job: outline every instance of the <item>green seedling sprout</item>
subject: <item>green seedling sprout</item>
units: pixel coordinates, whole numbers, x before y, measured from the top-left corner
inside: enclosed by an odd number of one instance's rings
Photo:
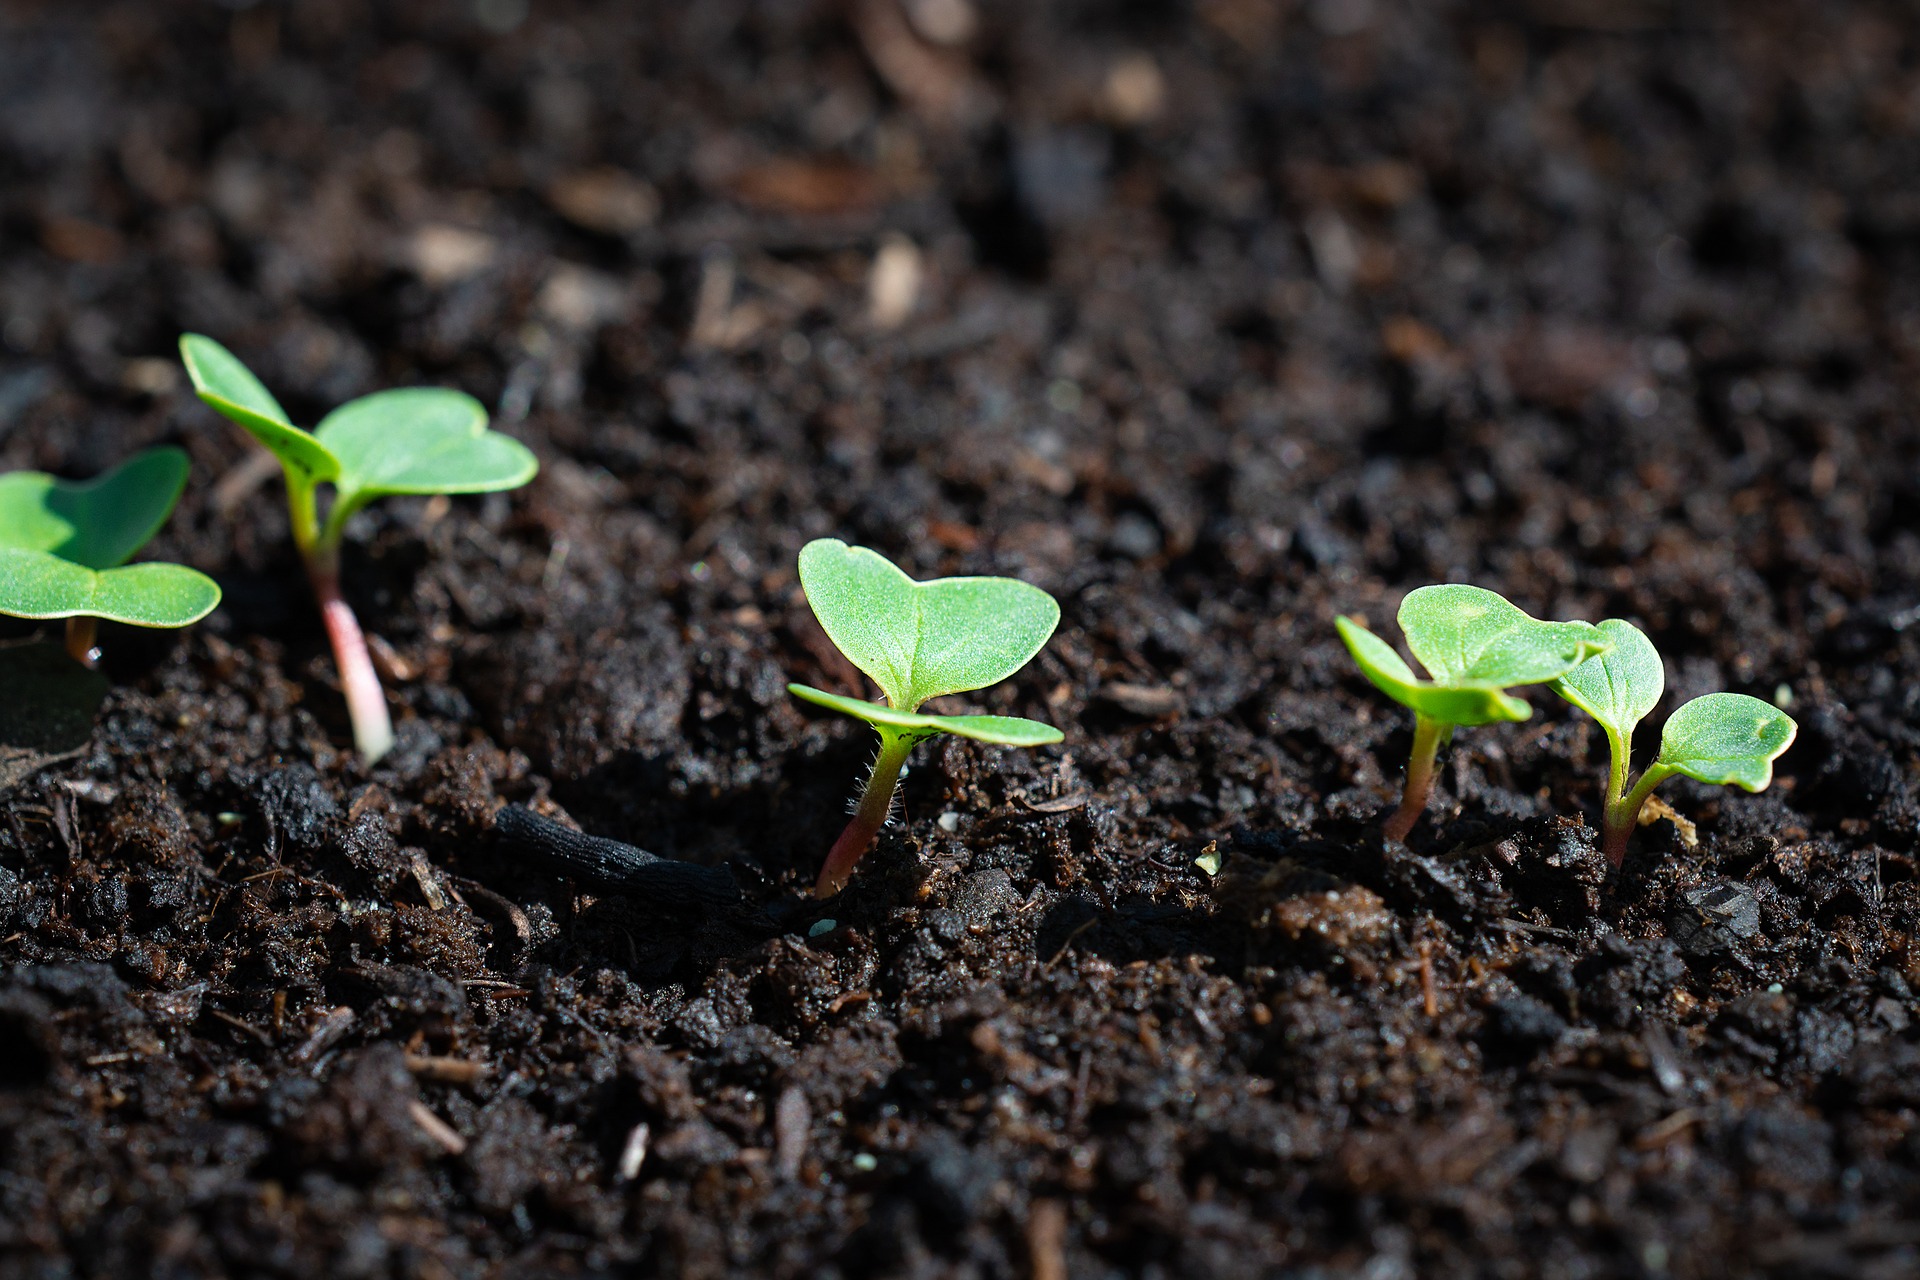
[[[1678,773],[1712,785],[1736,785],[1755,793],[1771,784],[1773,762],[1793,743],[1798,727],[1789,715],[1758,698],[1723,692],[1692,699],[1676,710],[1663,727],[1660,754],[1629,789],[1628,780],[1634,726],[1658,704],[1664,690],[1664,666],[1652,643],[1639,629],[1622,619],[1607,619],[1598,626],[1613,647],[1554,680],[1555,691],[1593,717],[1607,734],[1610,751],[1610,766],[1603,820],[1603,849],[1615,868],[1623,863],[1629,837],[1650,794],[1666,778]]]
[[[141,452],[93,480],[74,482],[31,470],[0,475],[0,613],[30,619],[65,619],[67,653],[89,667],[97,660],[96,636],[98,619],[156,628],[184,627],[202,618],[220,602],[221,590],[209,577],[185,566],[161,562],[125,563],[164,526],[185,486],[189,470],[188,454],[175,446],[163,446]]]
[[[199,398],[243,428],[278,458],[284,471],[293,537],[304,560],[336,660],[359,753],[370,763],[379,759],[394,742],[388,707],[357,619],[340,592],[339,550],[347,520],[371,500],[396,495],[472,494],[512,489],[527,483],[537,471],[537,459],[523,444],[487,428],[487,412],[479,402],[461,392],[429,388],[385,390],[352,401],[330,412],[311,433],[294,426],[275,398],[233,354],[212,339],[189,333],[180,340],[182,357]],[[318,489],[330,484],[333,496],[321,521]]]
[[[1339,633],[1362,672],[1380,690],[1414,712],[1416,725],[1401,805],[1382,825],[1385,836],[1403,841],[1427,806],[1438,748],[1450,741],[1455,727],[1527,720],[1532,708],[1505,689],[1552,680],[1608,648],[1598,629],[1585,622],[1547,622],[1533,618],[1494,592],[1463,584],[1420,587],[1404,597],[1397,619],[1410,648],[1432,678],[1421,681],[1391,646],[1351,618],[1335,618]]]
[[[1034,747],[1062,741],[1060,730],[1028,719],[988,715],[921,715],[919,706],[937,696],[980,689],[1006,679],[1028,663],[1053,633],[1061,616],[1057,602],[1043,590],[1016,580],[993,577],[958,577],[916,582],[878,553],[830,538],[808,542],[799,555],[799,576],[808,601],[828,637],[853,664],[876,682],[887,700],[883,705],[791,683],[788,690],[799,698],[868,722],[880,736],[880,748],[854,816],[830,851],[813,892],[821,899],[839,892],[889,816],[900,773],[914,745],[944,732],[1004,746]]]

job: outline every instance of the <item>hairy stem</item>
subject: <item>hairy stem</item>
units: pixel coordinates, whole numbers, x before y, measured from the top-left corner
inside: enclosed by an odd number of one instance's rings
[[[1402,801],[1398,809],[1383,823],[1383,832],[1389,840],[1403,841],[1426,809],[1434,775],[1437,749],[1450,734],[1452,727],[1416,713],[1415,728]]]
[[[1623,796],[1616,798],[1610,795],[1604,818],[1603,833],[1603,850],[1613,868],[1621,866],[1626,855],[1628,839],[1636,826],[1644,803],[1658,785],[1674,771],[1657,763],[1648,768],[1633,788]]]
[[[97,618],[89,616],[76,616],[66,619],[65,636],[65,647],[68,654],[83,665],[90,668],[96,666],[100,653],[97,644]]]
[[[362,631],[350,607],[341,595],[336,554],[309,560],[309,576],[334,655],[349,713],[357,750],[370,765],[382,757],[393,746],[394,734],[386,701]]]
[[[831,849],[815,886],[814,897],[823,899],[830,897],[844,888],[856,864],[866,852],[889,816],[900,773],[917,739],[898,730],[876,725],[882,744],[863,794],[853,817]]]

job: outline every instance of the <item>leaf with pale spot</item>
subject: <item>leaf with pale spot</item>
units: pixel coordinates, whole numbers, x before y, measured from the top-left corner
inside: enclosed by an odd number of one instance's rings
[[[1635,726],[1657,706],[1664,689],[1664,668],[1659,655],[1649,639],[1632,623],[1619,619],[1606,619],[1597,625],[1602,636],[1613,645],[1611,651],[1590,658],[1554,681],[1555,692],[1585,711],[1620,739],[1630,741]]]
[[[1610,647],[1594,625],[1583,622],[1552,622],[1535,619],[1494,592],[1462,583],[1420,587],[1405,596],[1397,617],[1409,647],[1436,683],[1452,686],[1474,684],[1502,688],[1550,681]]]
[[[91,569],[106,569],[122,564],[155,535],[171,513],[185,485],[189,470],[188,454],[176,446],[162,446],[140,452],[105,473],[85,481],[67,481],[42,472],[22,471],[0,475],[0,547],[46,552]]]
[[[863,720],[875,726],[904,731],[910,735],[946,733],[997,745],[1021,747],[1035,747],[1060,742],[1064,735],[1055,727],[1024,718],[989,715],[942,716],[915,712],[901,712],[880,704],[827,692],[801,684],[788,684],[789,693],[804,700]]]
[[[1661,751],[1654,767],[1686,775],[1704,783],[1736,785],[1754,793],[1767,787],[1772,780],[1773,761],[1789,748],[1797,733],[1797,724],[1786,713],[1768,703],[1747,695],[1723,692],[1706,695],[1682,705],[1663,726]]]
[[[222,597],[218,585],[205,575],[181,565],[151,562],[94,570],[47,552],[17,548],[0,548],[0,613],[34,620],[89,616],[145,627],[171,628],[189,625],[212,611]]]
[[[894,711],[912,712],[932,697],[982,688],[1005,679],[1027,664],[1051,636],[1060,618],[1059,606],[1044,590],[1016,580],[996,577],[959,577],[917,582],[874,551],[830,538],[808,542],[799,555],[799,573],[808,601],[824,630],[845,656],[877,683]]]

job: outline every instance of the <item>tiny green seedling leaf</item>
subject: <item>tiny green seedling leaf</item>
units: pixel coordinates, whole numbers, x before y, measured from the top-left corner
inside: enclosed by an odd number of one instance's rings
[[[878,684],[894,709],[913,710],[932,697],[984,688],[1017,672],[1040,650],[1059,623],[1059,606],[1047,593],[1022,581],[992,577],[963,577],[917,582],[876,552],[831,538],[809,542],[800,554],[799,573],[807,598],[823,628],[845,655]]]
[[[1048,745],[1062,741],[1064,734],[1055,727],[1024,718],[988,715],[943,716],[914,712],[900,712],[875,703],[831,693],[800,684],[788,684],[789,692],[805,701],[844,713],[874,725],[903,730],[920,737],[946,733],[997,745],[1028,747]]]
[[[1529,703],[1505,693],[1498,687],[1484,684],[1448,685],[1419,679],[1407,664],[1384,640],[1349,618],[1337,617],[1334,622],[1351,655],[1369,681],[1390,697],[1420,715],[1444,724],[1469,726],[1525,720],[1532,714]]]
[[[1612,645],[1611,651],[1591,658],[1553,681],[1556,692],[1592,716],[1611,734],[1630,740],[1635,726],[1656,707],[1664,690],[1664,668],[1658,653],[1647,636],[1631,623],[1620,619],[1605,619],[1597,628]]]
[[[185,334],[180,340],[182,359],[199,399],[242,427],[279,459],[291,478],[298,476],[308,484],[333,480],[339,474],[339,462],[327,448],[308,433],[293,425],[284,409],[251,371],[221,344],[200,334]]]
[[[1552,622],[1537,620],[1492,591],[1464,584],[1424,586],[1406,595],[1397,618],[1411,650],[1437,683],[1450,685],[1483,684],[1500,688],[1548,682],[1609,647],[1595,626],[1584,622]]]
[[[1666,721],[1656,765],[1713,785],[1736,785],[1752,793],[1766,788],[1772,780],[1773,762],[1790,747],[1797,734],[1797,724],[1783,711],[1755,697],[1722,691],[1697,698],[1683,705]]]
[[[220,589],[209,577],[182,565],[152,562],[95,571],[47,552],[0,547],[0,613],[34,620],[88,617],[153,628],[182,628],[205,617],[220,602]]]
[[[1737,785],[1754,792],[1771,783],[1773,761],[1790,746],[1798,730],[1793,720],[1772,705],[1747,695],[1715,692],[1680,706],[1663,726],[1660,755],[1628,789],[1633,728],[1657,705],[1664,690],[1664,668],[1656,648],[1638,628],[1621,619],[1607,619],[1598,628],[1614,646],[1609,653],[1589,660],[1554,682],[1555,691],[1594,717],[1608,734],[1610,766],[1603,817],[1603,849],[1615,867],[1624,862],[1628,839],[1655,787],[1676,772],[1712,785]]]
[[[983,688],[1015,673],[1039,651],[1059,623],[1059,605],[1044,591],[1013,579],[966,577],[917,582],[875,552],[830,538],[809,542],[799,554],[800,581],[817,618],[833,643],[884,691],[886,706],[793,683],[789,689],[796,697],[867,721],[881,737],[881,749],[854,817],[831,850],[814,892],[822,898],[839,891],[887,818],[901,770],[915,743],[943,732],[999,745],[1029,747],[1061,742],[1063,735],[1052,726],[1016,717],[982,715],[944,716],[919,713],[919,706],[933,697]]]
[[[67,481],[42,472],[22,471],[0,475],[0,546],[46,552],[94,570],[122,565],[160,530],[183,492],[190,468],[186,451],[170,445],[142,451],[105,473],[86,481]]]
[[[184,566],[162,563],[124,564],[164,525],[184,487],[190,465],[184,450],[167,446],[141,452],[104,474],[87,481],[66,481],[41,472],[13,472],[0,477],[0,613],[31,619],[69,619],[68,650],[77,660],[92,663],[95,619],[162,628],[187,626],[205,616],[220,602],[220,589],[209,577]]]
[[[1585,622],[1548,622],[1535,619],[1495,593],[1461,583],[1422,587],[1406,595],[1397,616],[1409,645],[1432,679],[1421,680],[1391,646],[1351,618],[1335,618],[1336,629],[1364,675],[1380,690],[1415,713],[1415,733],[1401,805],[1383,824],[1389,839],[1403,840],[1425,808],[1437,751],[1456,727],[1525,720],[1532,714],[1528,703],[1505,692],[1506,688],[1554,679],[1610,646],[1598,630]]]
[[[370,762],[379,758],[394,742],[390,718],[359,624],[339,591],[338,556],[347,520],[369,501],[396,495],[467,494],[501,491],[526,484],[537,472],[537,459],[522,443],[488,429],[485,407],[462,392],[430,388],[396,389],[371,394],[336,408],[310,433],[294,425],[278,401],[232,353],[211,338],[189,333],[180,339],[181,354],[197,394],[204,402],[245,429],[281,462],[286,480],[292,533],[303,555],[338,664],[359,750]],[[329,482],[335,493],[323,525],[319,520],[316,489]]]
[[[485,493],[527,484],[538,469],[533,453],[516,440],[488,429],[486,409],[476,400],[462,392],[432,388],[409,388],[379,392],[354,400],[326,415],[313,436],[339,460],[340,470],[336,483],[343,497],[350,494],[362,500],[394,495]]]
[[[529,449],[510,437],[488,430],[485,407],[465,393],[437,388],[409,388],[372,393],[334,409],[311,434],[293,425],[276,400],[239,360],[211,338],[190,334],[181,337],[181,355],[202,401],[242,426],[281,461],[291,484],[333,482],[337,491],[335,510],[315,540],[324,545],[354,509],[383,496],[482,493],[514,488],[527,483],[537,471],[537,461]]]

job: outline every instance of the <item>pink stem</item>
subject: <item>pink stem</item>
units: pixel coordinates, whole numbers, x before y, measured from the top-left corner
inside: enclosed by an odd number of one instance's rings
[[[338,572],[334,569],[312,569],[310,578],[334,655],[350,717],[356,748],[369,765],[383,756],[393,746],[394,736],[387,704],[362,631],[350,607],[341,595]]]
[[[1390,841],[1403,842],[1427,807],[1434,775],[1436,754],[1445,725],[1416,714],[1416,723],[1402,801],[1397,810],[1383,823],[1383,833]]]
[[[855,866],[864,855],[889,817],[900,772],[914,744],[915,739],[881,728],[882,746],[866,788],[854,816],[830,850],[814,889],[816,899],[831,897],[845,887]]]
[[[84,666],[91,668],[96,667],[100,654],[97,644],[97,618],[89,616],[76,616],[66,619],[65,636],[65,648],[69,655]]]

